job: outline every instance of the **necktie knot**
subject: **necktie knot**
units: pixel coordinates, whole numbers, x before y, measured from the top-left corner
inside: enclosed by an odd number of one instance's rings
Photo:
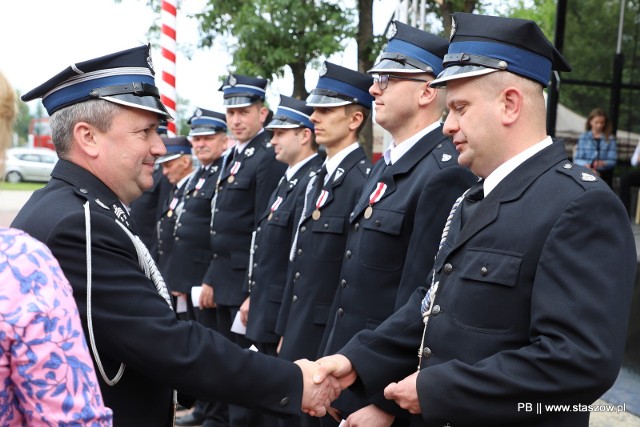
[[[472,186],[467,192],[462,203],[461,210],[461,219],[462,225],[472,216],[473,212],[479,204],[478,202],[484,198],[483,181],[480,181]]]

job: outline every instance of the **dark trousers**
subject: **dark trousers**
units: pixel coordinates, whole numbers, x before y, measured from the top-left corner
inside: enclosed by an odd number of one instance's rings
[[[195,404],[194,415],[202,416],[204,420],[201,427],[225,427],[229,425],[229,405],[225,403],[214,401],[197,400]],[[217,309],[211,308],[201,309],[197,307],[193,307],[189,297],[188,309],[199,323],[211,329],[217,330]]]
[[[216,311],[218,332],[237,344],[242,348],[248,349],[253,343],[243,335],[237,334],[230,330],[236,315],[239,310],[239,306],[230,306],[218,305]],[[229,405],[229,427],[257,427],[268,426],[263,419],[267,416],[259,411],[236,405]]]

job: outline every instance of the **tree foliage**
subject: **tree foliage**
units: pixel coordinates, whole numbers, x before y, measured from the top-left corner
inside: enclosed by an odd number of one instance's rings
[[[225,0],[209,0],[204,10],[196,15],[202,35],[200,46],[207,47],[225,39],[233,56],[233,69],[240,74],[259,76],[270,79],[274,76],[283,77],[287,65],[294,75],[294,96],[301,98],[306,97],[304,75],[307,65],[316,66],[321,59],[341,50],[344,40],[355,36],[356,27],[353,23],[355,17],[352,10],[342,8],[336,3],[318,0],[244,0],[229,2]]]
[[[620,0],[584,0],[576,1],[568,0],[563,53],[573,68],[573,72],[561,74],[560,101],[568,107],[585,116],[595,107],[601,107],[610,112],[611,87],[591,85],[591,83],[609,85],[613,82],[614,60],[616,53],[620,13]],[[639,59],[637,50],[638,42],[640,0],[626,0],[621,51],[624,61],[622,84],[638,85],[640,81]],[[539,25],[552,42],[555,36],[556,0],[542,0],[526,1],[520,0],[516,6],[507,12],[511,16],[535,20]],[[639,132],[640,128],[636,112],[640,107],[640,103],[636,89],[622,89],[618,128]]]

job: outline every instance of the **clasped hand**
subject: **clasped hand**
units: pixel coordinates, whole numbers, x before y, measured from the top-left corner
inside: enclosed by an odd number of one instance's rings
[[[341,391],[353,384],[357,378],[357,374],[348,358],[339,354],[323,357],[315,362],[301,360],[296,362],[301,368],[303,372],[304,382],[303,411],[313,416],[324,416],[330,408],[330,403],[338,397]],[[421,410],[417,392],[417,372],[396,383],[392,383],[387,386],[384,392],[386,398],[392,400],[412,414],[420,414]]]

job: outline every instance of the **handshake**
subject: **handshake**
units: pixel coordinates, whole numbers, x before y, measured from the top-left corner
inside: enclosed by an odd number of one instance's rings
[[[303,377],[302,411],[312,416],[323,417],[328,413],[339,421],[336,411],[330,407],[331,402],[338,398],[341,391],[353,384],[357,378],[357,374],[349,359],[343,355],[337,354],[318,359],[314,362],[304,359],[293,362],[300,367]],[[415,372],[397,383],[393,382],[384,389],[384,394],[387,399],[393,400],[401,407],[413,414],[421,413],[416,389],[418,372]]]

